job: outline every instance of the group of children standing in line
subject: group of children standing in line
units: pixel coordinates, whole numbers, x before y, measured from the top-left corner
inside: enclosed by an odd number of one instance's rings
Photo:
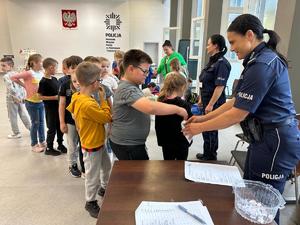
[[[85,195],[86,201],[85,208],[93,217],[97,217],[100,209],[96,199],[97,195],[104,196],[112,166],[112,158],[109,154],[111,148],[118,160],[129,159],[149,159],[145,143],[150,130],[150,115],[156,115],[155,127],[157,134],[158,144],[162,147],[164,159],[177,159],[186,160],[188,155],[188,149],[190,145],[181,132],[181,123],[192,115],[190,107],[182,98],[187,87],[187,79],[177,71],[169,73],[166,78],[157,102],[146,98],[139,87],[147,77],[152,60],[144,51],[132,49],[126,52],[122,61],[117,61],[118,68],[113,70],[122,74],[118,77],[110,72],[110,62],[107,58],[90,56],[83,59],[78,56],[70,56],[63,61],[63,71],[65,76],[57,80],[54,76],[56,74],[58,62],[52,58],[42,60],[42,56],[38,54],[31,55],[28,60],[28,70],[20,73],[13,73],[13,60],[6,58],[1,59],[2,69],[7,73],[4,78],[8,88],[7,100],[10,119],[14,133],[9,138],[20,138],[20,133],[16,126],[16,110],[12,114],[9,109],[15,104],[19,114],[24,124],[30,131],[32,151],[37,152],[45,151],[45,154],[56,156],[67,152],[69,170],[72,176],[76,177],[85,176]],[[47,136],[45,142],[44,127],[44,108],[46,113]],[[24,102],[30,117],[31,122],[27,119],[23,102]],[[63,133],[67,138],[67,149],[63,144]],[[56,135],[58,146],[55,150],[53,144]],[[80,162],[81,171],[77,168],[78,157]],[[18,89],[22,90],[23,96],[16,93]],[[25,97],[23,87],[27,90]],[[12,85],[18,88],[9,89]]]

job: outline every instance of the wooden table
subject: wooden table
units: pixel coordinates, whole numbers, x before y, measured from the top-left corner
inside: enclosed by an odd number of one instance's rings
[[[254,224],[242,218],[234,209],[234,196],[232,192],[232,187],[191,182],[184,178],[184,161],[116,161],[114,165],[105,196],[97,221],[97,225],[135,225],[135,210],[142,201],[192,201],[201,199],[207,207],[215,225],[248,225]]]

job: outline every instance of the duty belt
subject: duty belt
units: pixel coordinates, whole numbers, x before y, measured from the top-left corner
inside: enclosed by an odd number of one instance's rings
[[[266,124],[262,124],[262,127],[265,129],[273,129],[281,127],[288,125],[294,121],[294,117],[290,117],[288,118],[283,121],[276,123]]]

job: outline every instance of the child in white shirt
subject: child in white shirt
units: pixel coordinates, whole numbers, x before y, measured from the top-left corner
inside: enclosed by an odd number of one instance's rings
[[[107,58],[101,57],[99,57],[100,63],[100,68],[101,72],[100,73],[100,77],[102,80],[102,84],[106,85],[113,93],[115,92],[118,86],[118,83],[110,72],[110,62]]]

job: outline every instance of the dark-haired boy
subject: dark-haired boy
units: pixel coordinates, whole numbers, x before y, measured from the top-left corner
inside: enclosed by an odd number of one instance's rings
[[[119,160],[147,160],[149,159],[146,148],[145,143],[150,130],[150,114],[155,115],[165,115],[176,114],[181,116],[186,120],[188,116],[186,110],[178,106],[152,101],[146,98],[143,93],[139,88],[139,84],[143,84],[149,72],[149,68],[152,63],[150,56],[141,50],[132,49],[126,52],[123,60],[124,76],[119,85],[115,93],[113,105],[113,120],[110,138],[110,143],[113,151]]]
[[[81,177],[84,178],[85,174],[85,170],[84,165],[82,151],[81,151],[79,138],[74,119],[72,117],[71,113],[66,109],[70,103],[73,94],[78,91],[78,86],[76,77],[75,73],[77,66],[84,60],[79,56],[73,55],[65,59],[66,73],[70,75],[64,76],[65,80],[62,84],[59,91],[59,107],[60,127],[61,131],[66,134],[67,138],[68,149],[67,156],[68,165],[71,176],[77,178]],[[81,168],[81,172],[78,168],[78,157],[80,162]]]
[[[46,141],[47,145],[45,152],[46,155],[50,155],[57,156],[62,153],[66,153],[67,151],[66,147],[63,144],[63,134],[60,130],[59,118],[58,111],[58,91],[59,85],[58,81],[54,76],[56,72],[58,63],[55,59],[51,58],[46,58],[43,62],[43,67],[45,71],[44,77],[40,80],[38,91],[41,100],[43,100],[45,109],[46,121],[47,128],[48,128]],[[57,141],[58,145],[57,149],[61,151],[60,152],[55,149],[53,145],[55,135],[57,135]]]

